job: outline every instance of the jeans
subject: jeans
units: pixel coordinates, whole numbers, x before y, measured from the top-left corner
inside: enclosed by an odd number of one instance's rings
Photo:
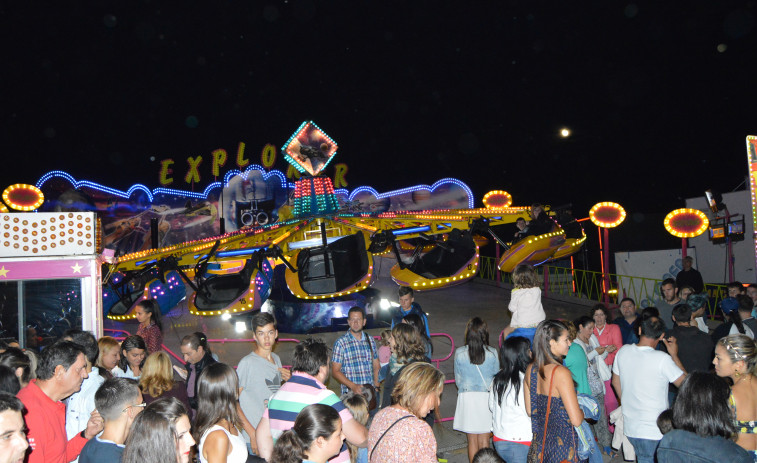
[[[656,440],[628,437],[629,440],[633,446],[636,454],[637,462],[640,463],[655,463],[655,453],[660,441]]]
[[[601,451],[596,441],[592,436],[590,443],[592,449],[592,453],[590,455],[588,459],[589,463],[603,463],[603,456]]]
[[[494,441],[494,448],[500,457],[508,463],[526,463],[529,450],[530,447],[524,444],[506,441]]]

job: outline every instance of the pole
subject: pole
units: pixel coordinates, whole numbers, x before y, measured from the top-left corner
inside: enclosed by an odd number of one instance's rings
[[[734,259],[732,247],[732,242],[729,231],[730,219],[730,213],[726,207],[726,215],[725,232],[727,243],[727,256],[728,262],[729,282],[734,281]]]
[[[496,258],[495,263],[496,273],[495,280],[497,283],[501,283],[501,275],[499,267],[500,257],[500,247],[499,243],[495,241],[496,248]]]
[[[682,238],[682,258],[686,258],[687,256],[687,238]]]
[[[607,228],[603,228],[604,241],[603,254],[603,263],[604,293],[604,301],[606,305],[609,305],[609,292],[610,288],[609,265],[609,233]]]

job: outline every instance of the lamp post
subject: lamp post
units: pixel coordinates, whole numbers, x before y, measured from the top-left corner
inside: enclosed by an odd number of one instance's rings
[[[687,257],[687,239],[693,237],[699,236],[707,230],[709,226],[709,221],[705,213],[696,209],[688,208],[681,208],[670,212],[664,219],[664,225],[667,231],[672,235],[682,239],[682,258]]]
[[[609,304],[610,277],[609,276],[609,236],[608,229],[616,227],[622,223],[626,216],[626,212],[624,208],[618,204],[613,202],[601,202],[594,205],[589,212],[590,221],[603,230],[599,235],[603,280],[603,286],[604,300],[605,304]]]

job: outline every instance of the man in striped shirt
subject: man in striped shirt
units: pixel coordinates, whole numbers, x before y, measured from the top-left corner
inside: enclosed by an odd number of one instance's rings
[[[327,345],[320,339],[309,338],[296,345],[292,365],[292,376],[270,399],[256,430],[256,438],[260,457],[269,459],[276,439],[285,431],[291,428],[299,412],[308,405],[319,403],[331,406],[338,412],[342,419],[343,431],[347,441],[359,447],[367,447],[367,430],[362,424],[358,423],[337,396],[324,385],[329,376],[329,354]],[[350,461],[348,447],[344,444],[340,453],[329,462],[346,462]]]

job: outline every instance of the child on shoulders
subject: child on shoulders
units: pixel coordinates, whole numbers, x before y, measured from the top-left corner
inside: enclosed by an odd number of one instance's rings
[[[541,299],[541,292],[538,277],[533,267],[527,264],[519,264],[515,269],[512,276],[514,285],[508,307],[513,314],[509,325],[503,332],[505,339],[510,336],[522,336],[527,338],[532,342],[537,325],[546,318]]]

